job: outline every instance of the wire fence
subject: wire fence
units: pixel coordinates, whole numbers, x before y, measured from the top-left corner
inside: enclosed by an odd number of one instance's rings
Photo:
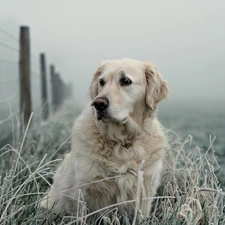
[[[20,136],[21,132],[21,128],[23,125],[21,121],[21,113],[23,113],[21,109],[21,101],[20,96],[22,92],[20,82],[21,84],[20,72],[21,74],[20,65],[20,40],[13,35],[9,33],[4,29],[0,28],[0,145],[8,143],[14,144]],[[50,104],[57,96],[62,96],[63,91],[59,92],[60,88],[58,87],[54,87],[51,81],[50,77],[50,73],[47,73],[48,69],[46,69],[47,76],[46,77],[46,83],[48,96],[47,100],[49,104],[44,106],[43,105],[42,95],[41,91],[42,85],[41,79],[40,62],[39,55],[32,52],[30,52],[30,78],[31,100],[32,111],[36,120],[41,120],[42,110],[43,112],[43,107],[50,105],[53,107],[48,110],[53,113],[53,108],[57,108]],[[66,98],[71,97],[72,93],[72,89],[71,84],[68,85],[63,82],[60,77],[60,80],[64,87],[67,91],[67,95],[62,98],[60,102],[56,98],[57,107],[58,108]],[[53,77],[57,77],[57,74],[53,74]],[[55,92],[55,96],[51,95]],[[52,90],[55,88],[55,91]]]
[[[19,84],[18,86],[19,80],[19,52],[18,45],[19,41],[14,37],[2,29],[0,27],[0,142],[7,139],[10,135],[14,143],[18,132],[18,128],[17,124],[19,123],[18,114],[19,116],[19,102],[18,98],[19,94]]]

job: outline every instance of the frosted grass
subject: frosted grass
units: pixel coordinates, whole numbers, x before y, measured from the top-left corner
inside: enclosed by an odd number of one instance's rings
[[[70,136],[74,118],[78,113],[71,104],[67,104],[65,108],[47,122],[40,124],[33,124],[33,126],[28,126],[22,140],[14,146],[8,144],[0,148],[0,224],[6,225],[11,224],[225,224],[224,208],[225,194],[215,173],[219,168],[215,154],[218,149],[214,149],[215,137],[209,136],[207,149],[203,149],[192,144],[195,137],[188,135],[184,141],[180,141],[179,134],[170,130],[166,131],[169,141],[170,146],[166,151],[166,157],[165,166],[160,187],[154,201],[152,209],[149,217],[145,218],[142,214],[140,205],[146,200],[141,198],[143,175],[142,167],[139,168],[137,179],[138,186],[136,198],[130,201],[120,203],[106,207],[95,212],[89,213],[83,200],[82,192],[77,201],[82,203],[79,212],[76,216],[68,216],[63,211],[61,215],[56,215],[50,210],[44,210],[40,209],[39,204],[52,182],[52,178],[57,167],[62,159],[64,154],[70,150]],[[127,217],[126,213],[120,214],[119,205],[135,203],[135,211],[133,219]]]

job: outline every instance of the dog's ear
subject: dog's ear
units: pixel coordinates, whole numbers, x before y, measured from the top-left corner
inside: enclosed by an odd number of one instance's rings
[[[167,96],[169,92],[167,84],[167,82],[162,79],[161,75],[158,70],[156,66],[152,63],[145,63],[145,74],[147,83],[146,92],[146,103],[149,108],[153,111],[155,110],[156,106],[156,104],[160,102],[162,100]]]
[[[103,65],[100,65],[96,70],[94,73],[91,84],[89,88],[89,95],[92,100],[98,95],[98,78],[100,75],[103,69]]]

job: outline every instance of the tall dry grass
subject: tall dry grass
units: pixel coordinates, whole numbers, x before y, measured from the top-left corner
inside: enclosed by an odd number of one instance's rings
[[[155,198],[150,217],[144,219],[140,207],[144,200],[141,198],[143,177],[142,165],[139,167],[137,179],[138,185],[137,196],[134,200],[113,205],[89,214],[85,206],[79,210],[83,213],[78,216],[56,215],[49,211],[40,209],[39,204],[41,199],[51,184],[53,175],[56,168],[66,152],[70,151],[70,133],[74,117],[79,113],[70,105],[68,105],[49,121],[38,125],[34,123],[32,127],[28,127],[22,139],[17,141],[17,145],[13,146],[8,144],[0,148],[0,224],[6,225],[11,224],[225,224],[224,193],[215,174],[215,170],[219,169],[213,146],[214,138],[210,137],[208,151],[204,151],[198,147],[192,146],[192,136],[189,135],[184,141],[180,141],[178,136],[171,131],[167,131],[170,148],[166,150],[165,165],[161,185]],[[130,204],[135,202],[135,214],[132,220],[128,218],[126,214],[121,214],[119,208],[119,204]],[[80,196],[80,201],[82,201],[82,192]]]

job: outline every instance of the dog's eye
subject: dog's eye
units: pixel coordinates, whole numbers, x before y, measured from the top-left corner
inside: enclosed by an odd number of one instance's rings
[[[105,85],[105,81],[102,79],[100,79],[99,82],[101,86],[104,86]]]
[[[125,77],[124,77],[120,79],[120,82],[121,86],[126,86],[131,84],[132,82],[129,78]]]

